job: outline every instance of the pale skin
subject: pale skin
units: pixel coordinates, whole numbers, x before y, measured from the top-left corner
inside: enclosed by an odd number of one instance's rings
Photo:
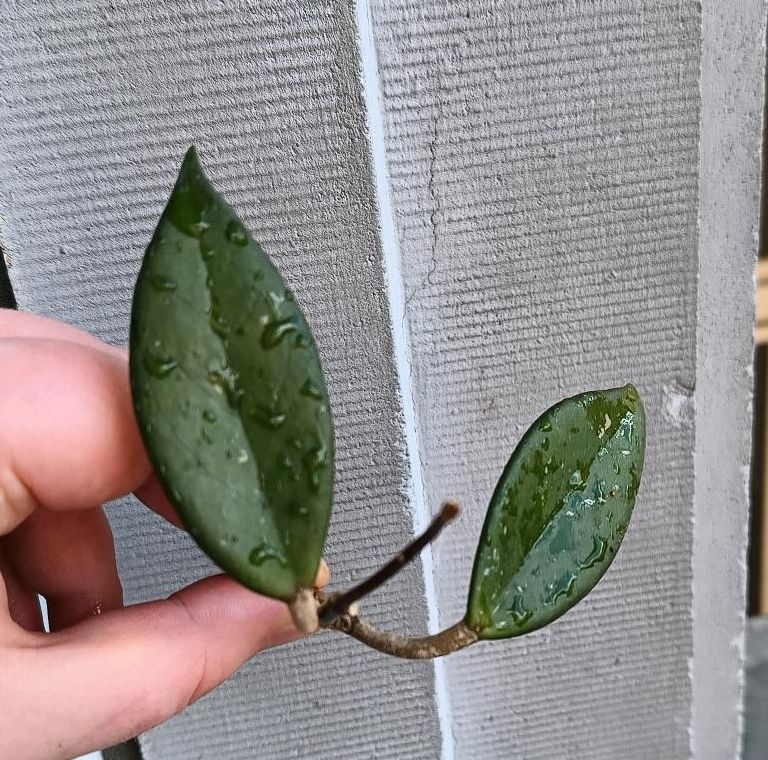
[[[154,477],[135,423],[131,404],[126,353],[72,327],[34,315],[0,309],[0,756],[22,760],[61,760],[111,745],[159,724],[210,691],[258,651],[299,638],[285,604],[259,596],[221,575],[201,580],[163,600],[125,607],[116,567],[112,535],[101,506],[104,502],[131,492],[158,515],[178,526],[177,518]],[[38,592],[48,599],[51,633],[43,633],[37,603]],[[316,582],[321,586],[328,582],[328,568],[322,563]]]

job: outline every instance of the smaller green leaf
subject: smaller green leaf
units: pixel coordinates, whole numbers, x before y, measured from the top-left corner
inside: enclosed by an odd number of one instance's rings
[[[543,414],[527,432],[511,456],[492,497],[475,559],[469,595],[466,621],[483,639],[514,637],[541,628],[565,613],[592,589],[613,561],[630,519],[643,468],[645,440],[645,417],[642,403],[635,388],[629,384],[623,388],[585,393],[560,402]]]

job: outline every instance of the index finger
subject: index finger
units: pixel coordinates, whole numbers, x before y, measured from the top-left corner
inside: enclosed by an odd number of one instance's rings
[[[124,352],[104,346],[89,336],[80,340],[44,337],[44,330],[31,334],[27,329],[21,337],[9,337],[5,315],[0,340],[0,420],[0,534],[9,532],[38,505],[53,510],[85,509],[138,489],[150,480],[151,469],[134,417],[129,388],[127,358]]]
[[[32,313],[0,308],[0,338],[41,338],[69,342],[91,347],[127,361],[127,350],[103,342],[96,337],[71,325]],[[175,510],[167,498],[151,469],[147,478],[138,488],[134,489],[135,494],[144,504],[177,527],[182,528],[181,522]]]
[[[113,354],[125,354],[123,349],[107,344],[90,334],[71,325],[51,319],[41,315],[4,308],[0,308],[0,338],[42,338],[72,342],[92,347]]]

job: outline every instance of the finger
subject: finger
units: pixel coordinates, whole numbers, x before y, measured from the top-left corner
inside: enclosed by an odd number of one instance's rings
[[[0,338],[25,338],[50,339],[77,343],[123,358],[127,356],[125,349],[118,348],[104,343],[88,333],[66,324],[39,315],[0,308]],[[177,527],[181,527],[180,520],[152,473],[145,482],[136,491],[137,497],[145,504]]]
[[[321,559],[319,565],[315,582],[315,588],[323,588],[331,581],[331,571],[324,559]]]
[[[41,316],[32,313],[0,308],[0,338],[39,338],[59,340],[77,343],[101,350],[105,352],[120,355],[126,353],[123,349],[104,343],[94,336],[70,325]]]
[[[24,579],[25,585],[47,598],[49,625],[52,631],[66,627],[93,615],[122,607],[122,590],[117,571],[112,533],[104,512],[100,509],[78,512],[52,512],[39,509],[1,542],[5,556],[16,576]]]
[[[148,480],[151,470],[134,418],[129,389],[127,361],[123,355],[108,353],[88,345],[45,339],[0,339],[0,417],[3,421],[0,431],[0,534],[8,533],[32,512],[37,504],[52,510],[86,509],[136,489]]]
[[[18,638],[22,631],[39,632],[43,631],[42,620],[37,595],[21,582],[0,549],[0,640],[5,641]]]
[[[0,673],[0,692],[5,695],[3,721],[12,730],[0,732],[0,757],[63,759],[112,744],[148,729],[177,713],[218,684],[258,650],[299,638],[284,604],[257,595],[221,575],[195,584],[165,601],[139,605],[91,619],[59,633],[37,639],[42,644],[5,655]],[[27,750],[21,757],[18,750],[20,736],[25,737]]]

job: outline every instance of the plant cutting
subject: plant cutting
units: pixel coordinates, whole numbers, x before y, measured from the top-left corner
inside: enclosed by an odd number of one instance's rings
[[[206,177],[193,147],[189,149],[143,262],[134,293],[130,337],[130,376],[135,414],[157,476],[189,533],[212,560],[244,585],[260,593],[287,602],[297,626],[308,633],[322,627],[343,632],[387,654],[417,659],[441,656],[480,641],[520,636],[553,622],[586,595],[606,572],[621,544],[631,516],[643,468],[646,424],[641,399],[633,386],[583,393],[553,405],[533,423],[509,458],[491,498],[475,558],[464,619],[439,634],[417,638],[375,628],[360,615],[356,604],[419,553],[458,513],[458,505],[447,500],[428,529],[373,576],[346,592],[323,594],[312,587],[325,542],[333,498],[334,437],[328,391],[312,333],[297,302],[268,257]]]

